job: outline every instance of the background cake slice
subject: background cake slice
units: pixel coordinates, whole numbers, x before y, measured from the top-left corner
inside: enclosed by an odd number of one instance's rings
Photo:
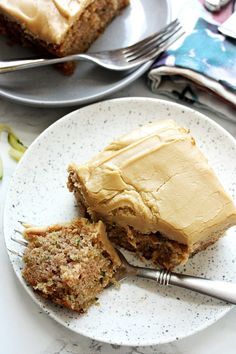
[[[39,51],[60,57],[76,53],[85,52],[104,30],[111,20],[120,13],[120,10],[128,5],[129,0],[36,0],[0,0],[0,29],[2,33],[7,34],[15,41],[22,44],[31,45]],[[73,66],[64,64],[62,67],[69,74]]]
[[[167,120],[150,124],[132,132],[112,143],[102,152],[96,156],[86,164],[78,167],[74,164],[69,167],[69,189],[74,192],[83,212],[88,214],[94,220],[102,220],[108,225],[109,235],[114,242],[136,252],[158,264],[167,268],[172,268],[187,261],[190,255],[203,249],[217,240],[228,228],[236,223],[236,209],[230,197],[224,190],[215,174],[208,164],[207,160],[197,146],[194,139],[187,130],[177,125],[174,121]]]
[[[28,246],[24,254],[24,258],[25,266],[23,271],[23,275],[27,282],[36,291],[46,298],[58,304],[62,305],[79,312],[85,312],[91,304],[97,300],[97,297],[108,284],[115,281],[115,274],[121,263],[117,254],[108,239],[106,233],[105,226],[101,221],[93,224],[82,218],[79,218],[67,224],[58,225],[42,228],[31,227],[25,229],[24,235],[28,242]]]

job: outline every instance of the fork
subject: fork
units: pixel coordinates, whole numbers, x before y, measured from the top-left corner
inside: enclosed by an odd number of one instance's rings
[[[161,30],[142,40],[130,46],[114,50],[70,55],[65,57],[48,59],[27,59],[0,61],[0,74],[26,69],[61,63],[71,61],[83,60],[84,61],[90,61],[106,69],[117,71],[123,71],[133,69],[143,64],[152,60],[165,50],[185,33],[177,18]]]
[[[173,273],[167,270],[161,269],[154,269],[143,267],[139,267],[131,265],[124,256],[120,250],[116,248],[116,251],[121,261],[121,266],[118,270],[115,276],[116,280],[119,281],[125,280],[126,278],[135,276],[156,281],[158,284],[166,286],[172,285],[191,290],[206,295],[225,301],[229,303],[236,304],[236,284],[224,281],[217,281],[183,274]],[[11,240],[15,242],[24,247],[28,247],[28,241],[11,237]],[[8,249],[8,251],[17,256],[21,258],[23,257],[23,253]],[[22,236],[22,231],[14,230]]]
[[[236,304],[236,283],[232,283],[224,281],[220,281],[212,280],[204,278],[181,274],[171,272],[167,270],[161,269],[160,270],[156,269],[147,268],[134,266],[130,264],[121,252],[116,248],[116,252],[117,252],[122,263],[122,266],[118,272],[116,276],[117,281],[121,281],[129,277],[135,276],[156,281],[158,284],[166,286],[171,285],[191,290],[209,296],[225,301],[229,303]]]

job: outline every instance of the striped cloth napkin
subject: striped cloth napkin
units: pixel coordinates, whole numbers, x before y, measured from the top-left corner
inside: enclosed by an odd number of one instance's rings
[[[163,95],[192,106],[213,112],[219,117],[228,119],[236,122],[236,41],[225,37],[219,33],[217,29],[219,24],[225,20],[230,14],[230,5],[215,16],[206,11],[200,1],[196,0],[187,0],[179,16],[184,25],[187,34],[180,39],[158,58],[149,70],[148,74],[149,84],[153,92]]]

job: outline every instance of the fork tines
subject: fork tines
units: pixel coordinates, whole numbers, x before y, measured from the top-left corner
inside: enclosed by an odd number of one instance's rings
[[[11,239],[13,242],[17,243],[22,246],[25,247],[29,246],[28,245],[28,242],[25,240],[16,238],[12,236]],[[21,253],[19,252],[8,248],[8,251],[13,254],[21,258],[23,257],[23,253]],[[16,229],[13,231],[18,234],[22,236],[23,238],[23,233],[20,231]],[[19,221],[20,224],[23,225],[26,223],[22,222]]]
[[[151,43],[154,39],[154,41],[160,39],[158,38],[162,38],[168,33],[169,33],[178,26],[180,26],[180,23],[178,19],[176,19],[170,23],[165,27],[159,31],[154,33],[153,34],[138,42],[123,49],[123,52],[128,54],[137,49],[140,49],[140,47],[145,46],[145,45]]]
[[[20,240],[13,237],[11,237],[11,240],[25,247],[29,246],[28,245],[28,242],[24,240]]]
[[[141,64],[156,57],[160,53],[165,50],[174,42],[181,36],[185,33],[178,19],[173,21],[160,31],[157,32],[137,43],[128,47],[124,48],[122,53],[124,56],[128,64],[134,64],[139,63]]]
[[[21,258],[23,258],[23,254],[16,251],[12,250],[8,248],[7,248],[9,252]]]

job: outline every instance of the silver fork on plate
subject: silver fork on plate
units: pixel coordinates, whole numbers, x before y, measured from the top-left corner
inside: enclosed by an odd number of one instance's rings
[[[152,60],[165,50],[185,33],[180,23],[177,18],[161,30],[142,40],[130,46],[114,50],[70,55],[61,58],[43,59],[26,59],[14,60],[0,61],[0,74],[26,69],[61,63],[71,61],[76,61],[81,60],[86,61],[90,61],[104,68],[116,71],[123,71],[133,69],[147,62]]]
[[[224,281],[211,280],[209,279],[198,277],[182,274],[175,273],[162,269],[154,269],[143,267],[139,267],[131,265],[120,251],[117,248],[116,250],[122,263],[122,266],[118,272],[116,278],[119,281],[126,279],[128,277],[136,276],[142,278],[153,280],[159,284],[165,286],[172,285],[187,289],[206,295],[231,303],[236,305],[236,283],[232,283]]]
[[[187,289],[222,300],[236,305],[236,283],[232,283],[224,281],[219,281],[187,275],[175,273],[162,269],[154,269],[143,267],[139,267],[131,265],[120,251],[116,248],[117,253],[120,259],[122,264],[120,268],[117,272],[115,277],[117,281],[121,281],[129,277],[136,276],[138,277],[156,281],[158,284],[166,286],[168,285],[172,285]],[[11,240],[19,244],[24,247],[28,247],[28,242],[24,240],[11,237]],[[9,249],[7,250],[17,256],[21,258],[23,257],[23,253]],[[18,233],[22,236],[22,232],[16,230],[14,231]]]

